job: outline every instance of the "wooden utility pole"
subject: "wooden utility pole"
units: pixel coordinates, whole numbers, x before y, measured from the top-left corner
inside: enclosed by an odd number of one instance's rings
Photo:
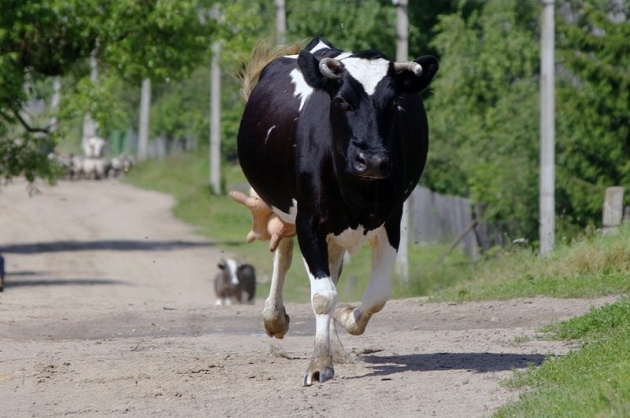
[[[140,115],[140,121],[138,139],[137,157],[139,161],[143,161],[147,159],[148,155],[149,126],[150,118],[151,92],[151,81],[149,78],[145,78],[142,83],[141,92]]]
[[[213,193],[216,195],[221,195],[221,177],[220,179],[221,168],[220,164],[221,160],[221,151],[220,147],[221,141],[221,77],[220,62],[221,46],[219,41],[214,41],[212,45],[211,76],[210,101],[210,145],[209,149],[210,167],[210,185]]]
[[[540,107],[541,111],[540,118],[540,194],[539,198],[540,222],[539,236],[540,242],[540,255],[545,256],[553,251],[555,240],[555,111],[554,88],[555,63],[554,52],[555,45],[554,26],[554,0],[543,0],[542,29],[541,42]]]
[[[398,276],[402,281],[407,282],[409,278],[408,247],[408,231],[410,226],[409,215],[409,199],[403,204],[403,211],[400,228],[400,240],[395,269]],[[397,36],[396,61],[400,62],[409,60],[408,47],[408,0],[394,0],[394,4],[397,6],[397,21],[396,32]]]
[[[279,46],[285,44],[286,40],[286,15],[285,0],[275,0],[276,10],[276,42]]]

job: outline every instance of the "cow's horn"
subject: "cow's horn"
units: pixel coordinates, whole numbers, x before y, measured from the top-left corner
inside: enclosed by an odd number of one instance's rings
[[[407,61],[405,62],[395,62],[394,65],[394,69],[396,72],[407,71],[412,71],[416,76],[420,76],[421,75],[423,70],[421,65],[413,61]]]
[[[333,58],[322,58],[319,63],[319,69],[322,74],[326,77],[330,79],[338,79],[341,77],[333,71],[339,69],[341,65],[339,61]]]

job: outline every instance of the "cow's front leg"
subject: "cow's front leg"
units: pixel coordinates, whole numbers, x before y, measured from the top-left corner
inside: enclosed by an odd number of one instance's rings
[[[322,383],[332,379],[334,375],[330,337],[330,327],[332,316],[337,300],[337,292],[333,277],[331,277],[328,261],[328,251],[325,236],[317,230],[317,221],[313,218],[298,212],[297,223],[299,244],[304,258],[305,267],[310,281],[311,291],[311,302],[316,321],[316,333],[313,353],[304,378],[304,386],[311,386],[315,380]]]
[[[265,328],[267,333],[270,337],[283,338],[289,328],[290,319],[286,312],[283,302],[283,298],[282,291],[287,272],[291,266],[293,250],[293,238],[283,238],[274,253],[274,261],[271,286],[269,296],[265,302],[263,313],[263,319]]]
[[[333,282],[337,287],[342,270],[344,258],[346,250],[342,247],[335,243],[329,235],[328,244],[329,268]],[[330,323],[330,339],[334,362],[346,361],[348,357],[338,334],[335,321],[333,319]]]
[[[391,294],[392,276],[392,272],[395,261],[399,234],[392,237],[388,236],[386,228],[382,227],[371,241],[372,251],[370,282],[363,296],[361,304],[358,308],[347,304],[342,304],[336,307],[334,314],[335,321],[346,329],[348,333],[355,335],[359,335],[363,333],[370,319],[373,314],[380,311],[385,305]],[[392,238],[394,238],[396,247],[392,245]]]

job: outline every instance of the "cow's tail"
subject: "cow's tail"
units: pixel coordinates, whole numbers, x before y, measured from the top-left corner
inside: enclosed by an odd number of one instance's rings
[[[241,86],[241,92],[246,102],[247,101],[264,67],[273,60],[282,56],[297,54],[301,48],[301,42],[297,42],[291,45],[286,45],[274,46],[271,38],[260,40],[253,49],[250,58],[248,62],[244,63],[238,76]]]

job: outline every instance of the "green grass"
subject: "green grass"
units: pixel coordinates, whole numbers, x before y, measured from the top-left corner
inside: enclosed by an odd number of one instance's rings
[[[268,242],[257,241],[251,244],[245,243],[245,238],[252,224],[249,211],[226,196],[214,196],[209,187],[209,177],[207,151],[200,149],[197,153],[173,156],[161,161],[151,161],[138,165],[124,180],[137,186],[170,194],[176,198],[177,202],[173,210],[175,216],[196,228],[198,232],[215,242],[220,249],[254,265],[261,285],[258,294],[262,296],[268,292],[273,258],[268,250]],[[446,246],[410,245],[409,254],[410,280],[407,284],[395,279],[392,296],[396,298],[425,295],[448,286],[462,279],[470,279],[473,271],[465,256],[457,251],[450,254],[440,264],[435,263]],[[340,299],[344,301],[359,301],[368,282],[370,269],[370,252],[367,244],[357,254],[346,260],[339,286]],[[284,299],[294,302],[308,302],[310,298],[310,285],[303,266],[302,258],[296,243],[292,266],[285,286]],[[225,164],[222,174],[225,190],[238,189],[247,192],[248,186],[239,166]]]
[[[532,417],[536,416],[571,417],[630,417],[630,298],[625,297],[616,303],[592,310],[589,314],[547,327],[546,331],[551,332],[554,338],[573,340],[580,340],[581,348],[563,357],[550,358],[540,367],[517,373],[507,384],[511,387],[530,390],[520,396],[519,401],[503,408],[496,413],[496,417]]]
[[[546,296],[564,298],[576,298],[593,297],[612,294],[630,293],[630,226],[626,226],[616,234],[609,236],[603,236],[597,231],[592,231],[568,244],[560,244],[550,257],[539,257],[530,249],[519,248],[509,249],[498,259],[476,265],[473,275],[474,279],[470,281],[463,281],[436,295],[434,300],[499,300],[520,297]]]

